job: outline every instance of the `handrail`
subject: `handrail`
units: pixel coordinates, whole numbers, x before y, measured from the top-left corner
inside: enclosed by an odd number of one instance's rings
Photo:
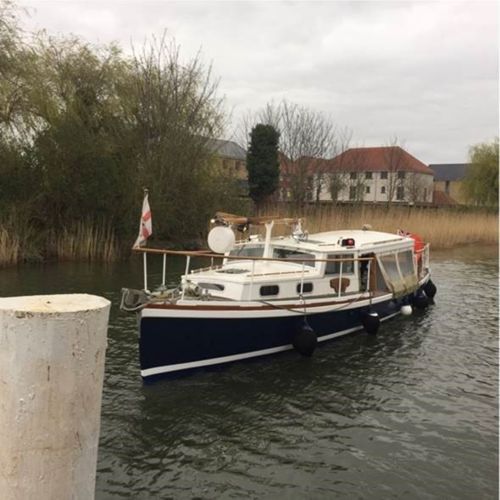
[[[249,256],[239,255],[240,256],[235,256],[213,253],[207,250],[187,251],[171,250],[152,248],[134,248],[131,250],[138,252],[156,254],[178,255],[194,257],[215,258],[233,260],[268,261],[295,262],[295,263],[312,262],[348,262],[369,261],[374,259],[376,257],[339,258],[329,259],[322,259],[318,258],[310,259],[290,259]]]

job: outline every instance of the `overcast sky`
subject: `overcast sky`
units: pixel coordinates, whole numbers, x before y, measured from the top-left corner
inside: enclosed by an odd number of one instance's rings
[[[181,46],[181,58],[191,58],[201,49],[202,58],[220,79],[219,92],[225,96],[227,111],[231,113],[233,125],[247,110],[255,110],[272,100],[277,102],[284,98],[325,113],[341,127],[349,127],[353,133],[353,144],[369,146],[386,145],[396,135],[409,152],[425,163],[466,162],[470,144],[493,139],[498,133],[498,9],[495,1],[391,1],[267,2],[112,0],[88,1],[64,0],[24,0],[17,3],[28,8],[29,17],[24,20],[25,27],[32,30],[45,28],[50,34],[74,33],[89,41],[103,43],[117,41],[126,51],[153,35],[161,35],[164,30]]]

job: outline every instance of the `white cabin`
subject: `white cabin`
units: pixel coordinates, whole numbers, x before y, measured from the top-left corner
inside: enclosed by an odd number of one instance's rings
[[[183,283],[194,285],[207,298],[213,300],[256,301],[269,301],[326,297],[343,298],[359,294],[398,293],[414,288],[423,269],[428,263],[414,252],[414,239],[399,235],[368,230],[338,230],[310,235],[302,240],[292,237],[271,238],[268,242],[254,239],[237,243],[231,251],[227,253],[221,266],[197,270],[183,276]],[[271,260],[263,259],[264,254]]]

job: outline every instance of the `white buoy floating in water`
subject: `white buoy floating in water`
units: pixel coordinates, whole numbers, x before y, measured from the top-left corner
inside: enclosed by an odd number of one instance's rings
[[[410,316],[412,313],[412,306],[410,305],[403,305],[400,311],[403,316]]]

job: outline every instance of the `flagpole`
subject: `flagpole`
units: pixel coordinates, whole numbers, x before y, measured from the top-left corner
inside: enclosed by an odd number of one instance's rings
[[[144,289],[147,293],[148,290],[147,275],[147,254],[145,251],[143,254],[143,262],[144,280]]]
[[[144,289],[147,293],[148,292],[147,267],[147,254],[143,252],[143,263],[144,285]],[[144,202],[143,204],[143,212],[141,216],[141,226],[140,224],[139,239],[141,235],[142,225],[144,221],[142,218],[144,215]],[[143,189],[144,195],[144,199],[146,202],[149,191],[148,188],[144,187]],[[149,203],[148,206],[149,208]]]

